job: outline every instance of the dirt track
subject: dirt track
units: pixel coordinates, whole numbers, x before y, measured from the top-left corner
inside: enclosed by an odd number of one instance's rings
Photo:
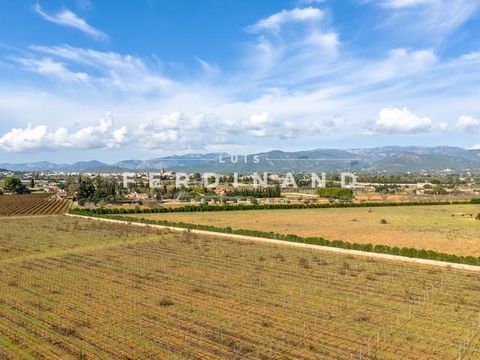
[[[380,259],[391,261],[417,264],[422,265],[432,266],[456,269],[469,271],[480,272],[480,266],[445,262],[433,260],[414,258],[385,254],[337,248],[318,245],[300,243],[266,238],[262,238],[242,235],[212,232],[208,231],[192,229],[188,230],[184,228],[168,226],[148,224],[118,220],[70,214],[65,214],[68,216],[113,223],[126,224],[138,226],[184,232],[188,231],[195,234],[220,237],[224,238],[235,239],[242,241],[253,241],[278,245],[314,249],[321,251],[371,258]]]

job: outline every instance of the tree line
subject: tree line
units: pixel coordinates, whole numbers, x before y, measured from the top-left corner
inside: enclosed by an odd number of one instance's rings
[[[180,207],[162,207],[142,208],[138,207],[134,208],[97,208],[93,209],[73,208],[69,211],[74,214],[90,216],[94,215],[123,214],[161,213],[192,212],[229,211],[267,210],[296,209],[313,209],[336,208],[365,208],[403,206],[458,205],[467,204],[480,204],[480,199],[473,199],[462,201],[445,201],[413,202],[404,203],[396,202],[388,202],[342,203],[318,204],[314,203],[302,204],[259,204],[247,205],[243,204],[233,205],[187,205]]]
[[[353,190],[348,188],[334,187],[327,187],[323,188],[318,188],[317,190],[317,194],[321,197],[327,198],[328,199],[346,201],[352,201],[354,197],[354,195]]]
[[[248,198],[246,197],[261,198],[276,198],[281,197],[281,190],[280,185],[276,184],[278,185],[273,186],[253,188],[236,188],[226,191],[225,196],[230,197],[243,197]]]

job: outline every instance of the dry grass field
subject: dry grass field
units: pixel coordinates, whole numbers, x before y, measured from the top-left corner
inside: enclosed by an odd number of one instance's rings
[[[480,274],[362,259],[310,250],[205,237],[187,233],[172,233],[137,227],[57,216],[45,218],[0,219],[0,359],[285,359],[480,359]]]
[[[243,211],[207,212],[142,214],[130,215],[131,216],[199,224],[207,224],[222,227],[230,226],[234,229],[249,229],[274,232],[284,234],[294,234],[305,237],[312,236],[324,237],[329,240],[342,240],[351,242],[379,244],[402,247],[410,247],[433,250],[438,252],[462,255],[471,255],[480,256],[480,221],[475,220],[475,215],[480,212],[480,205],[449,205],[447,206],[424,206],[318,209],[265,210]],[[386,220],[386,224],[381,223],[382,218]]]

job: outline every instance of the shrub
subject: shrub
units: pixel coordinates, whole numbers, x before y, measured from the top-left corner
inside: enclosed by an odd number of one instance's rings
[[[62,335],[67,336],[75,336],[77,333],[75,329],[70,327],[59,326],[57,325],[53,325],[52,328],[57,332]]]
[[[165,307],[171,306],[175,304],[174,303],[171,299],[167,298],[163,298],[159,301],[159,305]]]
[[[307,259],[303,257],[299,258],[299,265],[304,268],[306,269],[310,269],[311,268],[309,263]]]
[[[357,321],[364,322],[368,322],[370,319],[370,315],[366,314],[359,314],[356,318]]]
[[[285,257],[281,254],[276,254],[278,255],[273,256],[273,258],[281,262],[285,262],[286,261]]]
[[[380,221],[381,224],[388,224],[388,221],[384,218],[383,217]]]
[[[315,262],[319,265],[322,266],[324,266],[328,264],[326,260],[322,258],[316,257],[314,257]]]

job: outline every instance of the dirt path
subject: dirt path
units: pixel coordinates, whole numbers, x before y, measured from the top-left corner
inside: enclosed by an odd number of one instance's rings
[[[480,266],[445,262],[433,260],[414,258],[385,254],[337,248],[318,245],[308,244],[265,238],[256,237],[234,234],[221,233],[209,231],[160,225],[146,224],[142,223],[110,219],[70,214],[64,215],[85,219],[114,223],[131,225],[176,231],[180,232],[184,232],[188,231],[195,234],[240,240],[241,241],[251,241],[286,246],[314,249],[321,251],[351,255],[355,256],[407,263],[456,269],[469,271],[480,272]]]

